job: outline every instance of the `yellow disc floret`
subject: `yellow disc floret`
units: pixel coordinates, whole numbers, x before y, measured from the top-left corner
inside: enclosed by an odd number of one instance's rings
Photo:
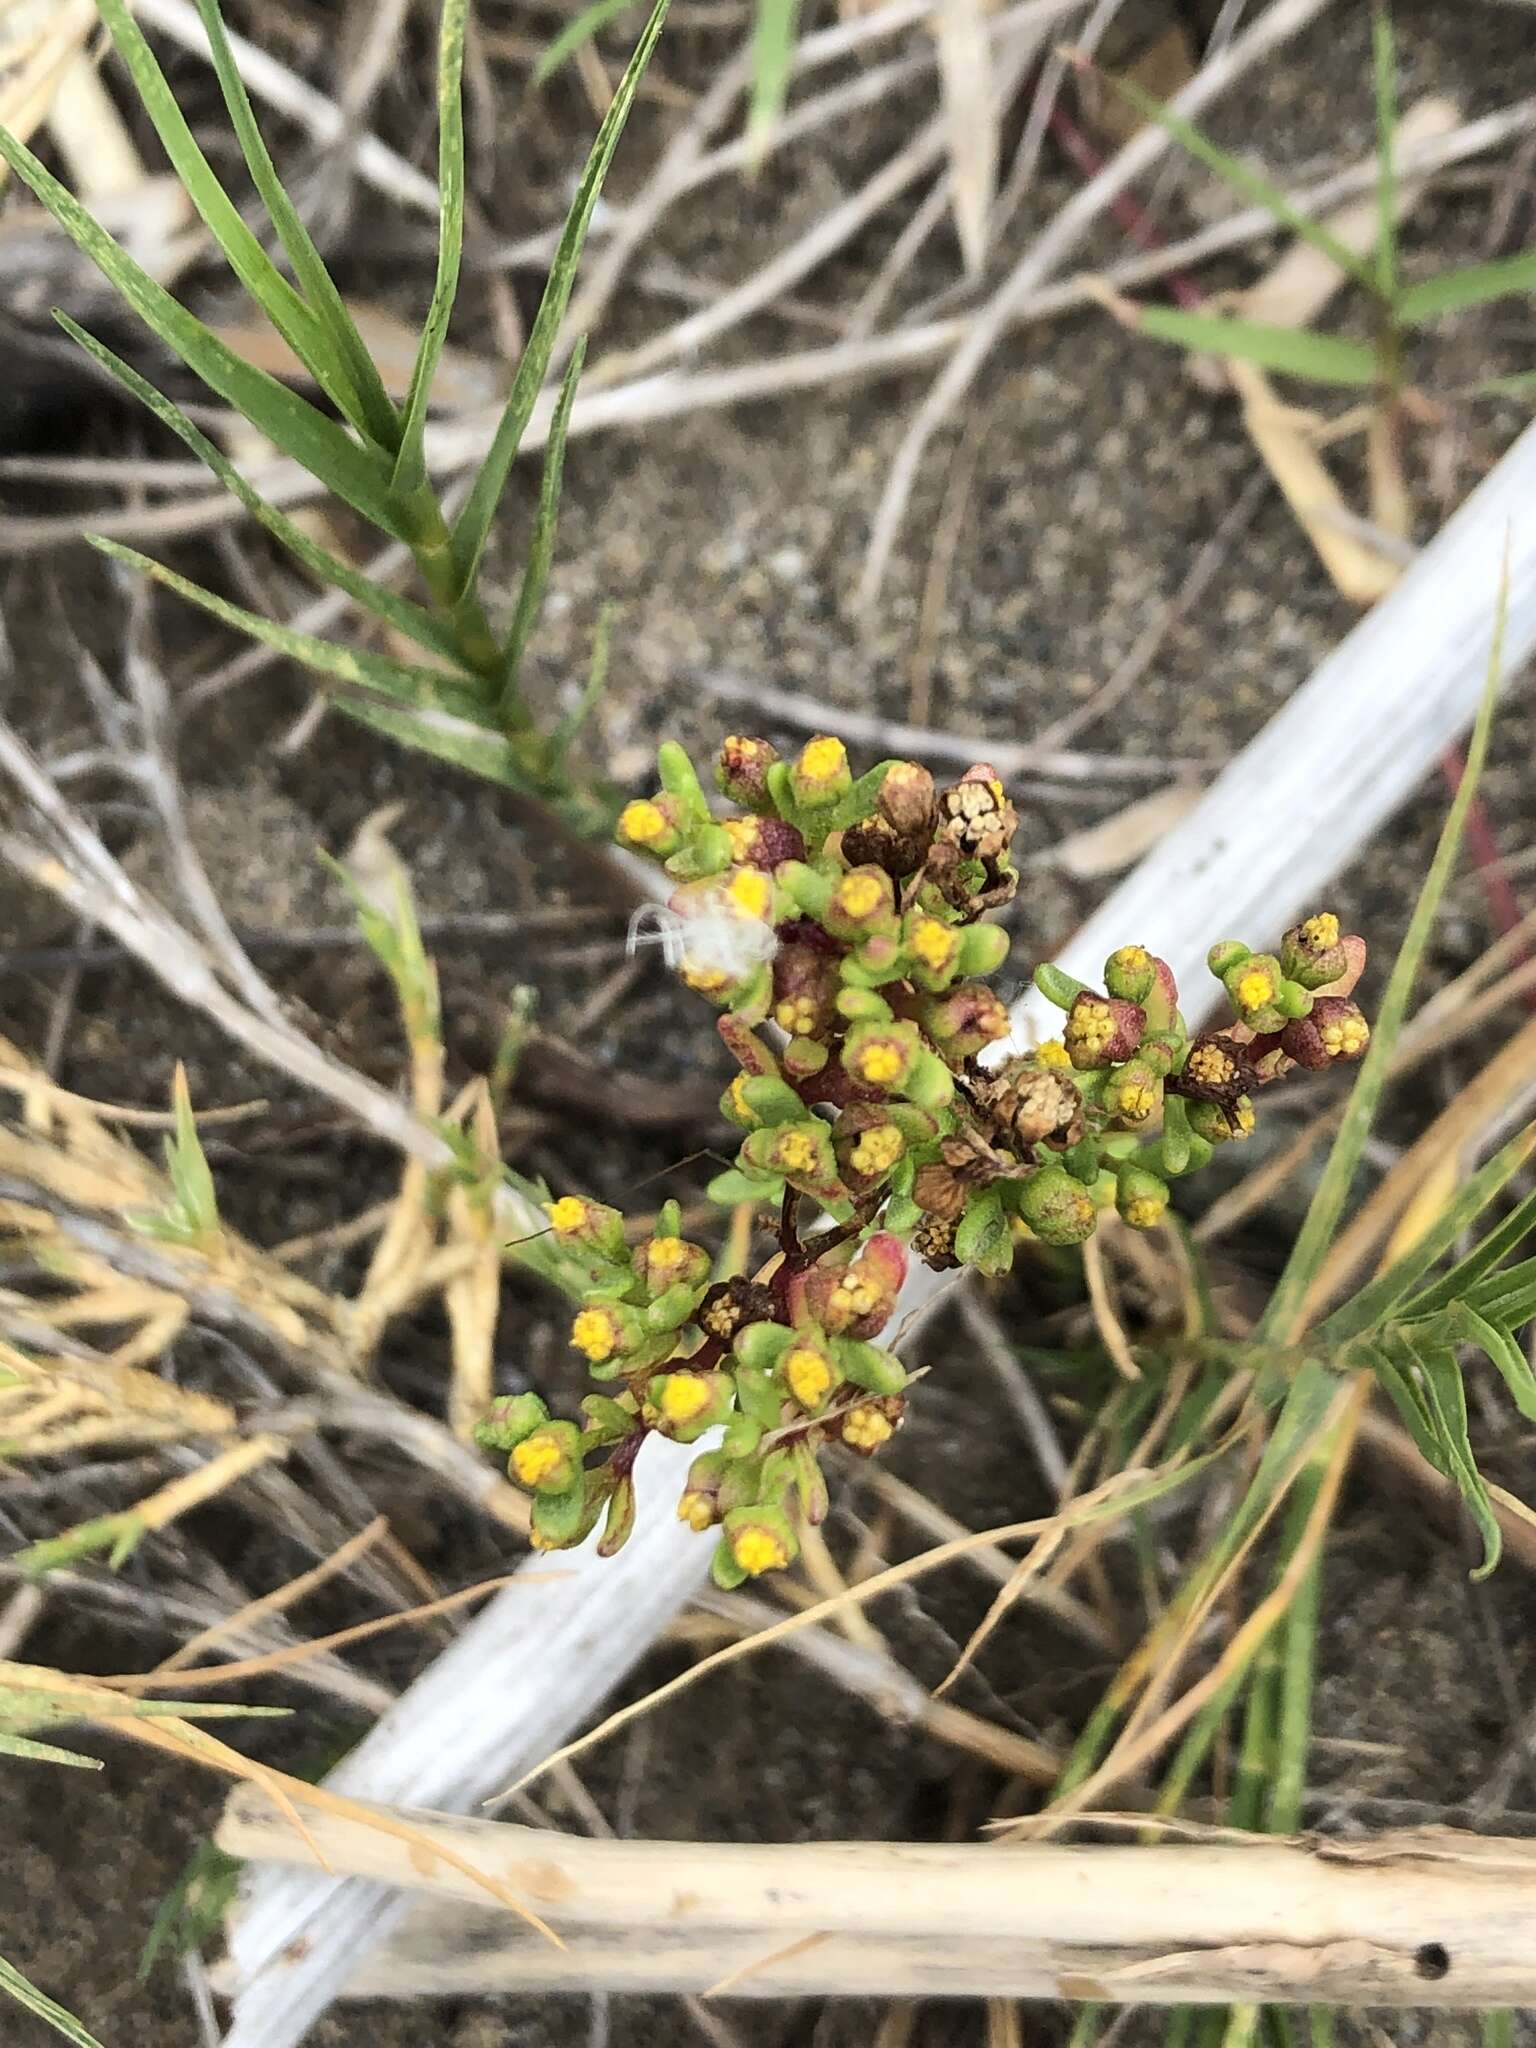
[[[810,1412],[822,1404],[834,1383],[833,1369],[823,1353],[808,1346],[797,1346],[788,1352],[783,1367],[786,1384],[801,1407]]]
[[[532,1489],[551,1476],[566,1460],[566,1455],[558,1441],[543,1433],[535,1433],[516,1446],[509,1457],[511,1475],[523,1486]]]
[[[616,1319],[608,1309],[591,1306],[580,1311],[572,1322],[571,1343],[593,1363],[603,1363],[613,1356],[619,1346],[620,1332]]]
[[[1274,978],[1267,968],[1255,968],[1244,972],[1237,981],[1236,996],[1239,1007],[1246,1012],[1262,1009],[1272,1001],[1276,992]]]
[[[926,967],[936,972],[941,971],[949,966],[957,950],[958,942],[952,930],[937,919],[922,917],[915,922],[909,935],[908,944],[913,955]]]
[[[906,1063],[901,1049],[895,1045],[877,1040],[866,1045],[859,1050],[855,1063],[859,1078],[875,1086],[887,1086],[899,1081]]]
[[[1050,1070],[1071,1070],[1073,1063],[1062,1039],[1048,1039],[1035,1048],[1033,1057],[1037,1066]]]
[[[840,778],[848,768],[846,749],[840,739],[828,736],[819,736],[809,740],[802,750],[796,765],[799,773],[808,783],[830,782]]]
[[[646,1248],[646,1266],[648,1278],[664,1286],[668,1281],[668,1276],[676,1273],[690,1263],[691,1246],[678,1236],[653,1238]]]
[[[733,1532],[730,1538],[730,1549],[737,1565],[750,1576],[757,1576],[768,1571],[783,1568],[789,1561],[788,1547],[776,1531],[757,1524],[751,1524]]]
[[[834,899],[838,907],[846,916],[856,919],[867,918],[880,908],[885,900],[886,892],[873,874],[856,872],[846,876],[838,885],[834,893]]]
[[[782,1134],[774,1149],[774,1161],[784,1172],[805,1173],[813,1171],[817,1164],[817,1148],[811,1136],[803,1131],[791,1129]]]
[[[586,1203],[574,1196],[566,1196],[542,1205],[556,1236],[570,1236],[580,1231],[587,1222],[588,1212]]]
[[[620,836],[637,846],[649,846],[666,837],[673,829],[665,814],[655,802],[647,799],[637,799],[627,804],[619,816],[618,829]]]
[[[843,1419],[843,1441],[852,1447],[861,1450],[875,1450],[889,1440],[893,1433],[893,1425],[880,1409],[872,1405],[861,1405],[851,1410]]]
[[[1141,1122],[1150,1117],[1157,1106],[1158,1091],[1155,1079],[1134,1079],[1122,1085],[1117,1093],[1115,1105],[1117,1114],[1127,1122]]]
[[[755,1126],[761,1121],[746,1099],[744,1092],[746,1083],[749,1077],[744,1073],[738,1073],[730,1083],[728,1093],[732,1108],[744,1123]]]
[[[1329,951],[1339,943],[1341,929],[1337,916],[1329,911],[1315,915],[1304,921],[1301,927],[1301,933],[1308,946],[1321,951]]]
[[[1322,1024],[1320,1034],[1324,1048],[1331,1058],[1354,1058],[1363,1053],[1369,1042],[1369,1026],[1365,1018],[1357,1013],[1351,1012],[1327,1020]]]
[[[744,867],[735,872],[727,888],[727,894],[733,907],[746,915],[756,919],[766,919],[771,911],[773,898],[773,884],[771,878],[759,868]]]
[[[1140,1195],[1128,1202],[1122,1212],[1126,1223],[1137,1230],[1149,1230],[1160,1222],[1167,1208],[1167,1201],[1151,1195]]]
[[[857,1173],[871,1177],[884,1174],[901,1158],[905,1148],[905,1142],[899,1129],[893,1124],[880,1124],[863,1133],[848,1155]]]
[[[727,818],[722,823],[730,844],[733,858],[737,863],[746,862],[750,857],[756,841],[758,832],[758,822],[753,816]]]
[[[662,1387],[660,1411],[665,1420],[674,1424],[688,1424],[711,1406],[714,1396],[709,1381],[697,1374],[679,1373],[667,1376]]]
[[[679,1500],[677,1511],[678,1518],[694,1530],[701,1533],[709,1529],[716,1519],[715,1504],[709,1495],[700,1491],[690,1490],[683,1493]]]
[[[819,1006],[813,997],[804,994],[785,997],[776,1004],[773,1012],[775,1020],[790,1036],[809,1036],[814,1034],[819,1020]]]

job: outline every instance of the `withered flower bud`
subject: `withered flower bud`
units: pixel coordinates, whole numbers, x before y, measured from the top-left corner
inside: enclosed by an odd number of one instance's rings
[[[773,808],[767,782],[768,770],[780,759],[777,750],[766,740],[751,737],[731,736],[724,741],[716,768],[716,782],[723,794],[749,811],[767,813]]]
[[[1361,1009],[1349,998],[1323,996],[1316,998],[1307,1017],[1288,1022],[1280,1035],[1281,1050],[1299,1065],[1311,1069],[1322,1069],[1336,1062],[1362,1058],[1370,1042],[1370,1027]]]
[[[901,835],[931,838],[935,823],[935,786],[931,773],[919,764],[911,761],[897,761],[887,772],[877,800],[879,814]]]
[[[1097,1070],[1126,1060],[1138,1049],[1146,1028],[1146,1014],[1139,1004],[1085,990],[1076,997],[1064,1028],[1063,1039],[1074,1067],[1080,1070]]]
[[[954,1256],[954,1243],[957,1219],[947,1219],[929,1212],[915,1231],[912,1240],[912,1249],[932,1271],[956,1270],[961,1262]]]
[[[749,815],[725,820],[723,828],[729,838],[733,863],[750,866],[770,873],[784,861],[804,859],[806,851],[803,836],[795,826],[779,818]]]
[[[1068,1076],[1053,1066],[1039,1067],[1026,1057],[1010,1061],[975,1087],[977,1099],[996,1120],[1001,1135],[1024,1148],[1041,1143],[1062,1148],[1076,1142],[1083,1134],[1082,1095]]]
[[[739,1276],[716,1284],[705,1294],[693,1319],[708,1335],[729,1343],[739,1330],[752,1323],[771,1322],[775,1317],[777,1306],[772,1290],[767,1286]]]
[[[938,792],[939,834],[967,856],[992,863],[1005,858],[1018,827],[1018,816],[994,770],[984,763],[967,770],[959,782]]]

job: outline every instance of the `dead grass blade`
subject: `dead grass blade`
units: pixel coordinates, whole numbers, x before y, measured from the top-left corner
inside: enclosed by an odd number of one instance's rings
[[[933,21],[943,93],[945,135],[951,170],[951,199],[966,270],[974,278],[984,270],[988,243],[988,222],[997,183],[999,111],[994,95],[991,42],[988,34],[986,0],[938,0]]]

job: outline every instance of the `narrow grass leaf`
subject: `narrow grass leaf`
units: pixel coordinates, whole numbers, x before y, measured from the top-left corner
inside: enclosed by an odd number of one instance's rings
[[[124,0],[98,0],[100,11],[147,114],[181,182],[239,281],[331,398],[349,418],[361,413],[361,398],[353,387],[350,369],[335,348],[328,331],[272,261],[223,188],[193,134],[148,43]]]
[[[1463,1379],[1454,1353],[1404,1333],[1404,1343],[1416,1362],[1419,1381],[1440,1448],[1439,1467],[1453,1480],[1482,1537],[1485,1557],[1473,1576],[1480,1579],[1489,1575],[1498,1563],[1502,1550],[1502,1535],[1485,1482],[1479,1470],[1471,1447]]]
[[[102,2044],[73,2015],[42,1992],[4,1957],[0,1957],[0,1989],[24,2009],[40,2019],[77,2048],[102,2048]]]
[[[0,157],[31,190],[145,324],[214,391],[319,481],[390,536],[405,540],[388,493],[389,467],[376,452],[358,445],[340,425],[270,375],[243,361],[155,281],[95,221],[64,186],[7,130],[0,126]]]
[[[1508,296],[1526,294],[1536,290],[1536,250],[1528,250],[1504,259],[1444,272],[1404,291],[1398,300],[1398,315],[1404,325],[1420,325],[1446,314]],[[1503,388],[1510,388],[1515,380],[1504,380]]]
[[[1375,96],[1378,162],[1377,196],[1378,216],[1376,260],[1377,283],[1381,296],[1390,304],[1395,301],[1397,289],[1397,204],[1396,149],[1398,120],[1397,59],[1391,16],[1383,0],[1376,0],[1373,9],[1373,69]]]
[[[202,461],[260,525],[292,553],[313,576],[344,591],[368,612],[447,660],[458,660],[452,634],[431,612],[379,584],[321,546],[283,512],[260,495],[217,445],[175,404],[130,366],[61,311],[54,314],[59,324],[129,393],[142,403]]]
[[[555,37],[536,63],[531,82],[536,87],[543,85],[575,52],[610,22],[636,5],[638,0],[594,0],[592,4],[580,10]]]
[[[527,772],[512,743],[503,735],[448,714],[400,709],[367,698],[337,697],[336,708],[350,718],[410,748],[502,786],[527,794],[539,794],[534,777]]]
[[[398,439],[398,420],[377,368],[332,277],[280,179],[266,146],[230,44],[217,0],[195,0],[208,39],[214,71],[252,179],[292,265],[300,287],[347,368],[358,402],[357,412],[349,414],[361,433],[392,452]]]
[[[1509,1328],[1498,1326],[1467,1303],[1460,1303],[1447,1312],[1449,1329],[1463,1341],[1477,1347],[1504,1379],[1520,1413],[1528,1420],[1536,1420],[1536,1375],[1525,1352]]]
[[[423,444],[432,384],[441,357],[457,292],[462,258],[465,203],[465,141],[462,95],[462,81],[468,0],[442,0],[437,75],[437,109],[439,133],[439,240],[435,280],[406,398],[394,479],[395,488],[403,497],[428,485]]]
[[[1312,332],[1150,304],[1139,307],[1134,329],[1153,338],[1192,350],[1253,362],[1270,371],[1335,386],[1370,386],[1378,377],[1378,361],[1374,350],[1366,344]]]
[[[226,624],[329,679],[384,696],[414,709],[441,709],[461,717],[474,718],[480,701],[464,678],[343,646],[289,628],[230,602],[133,549],[98,536],[86,536],[102,552],[144,574]]]
[[[1372,1029],[1371,1043],[1302,1226],[1255,1335],[1263,1342],[1288,1343],[1294,1339],[1307,1295],[1335,1233],[1387,1081],[1390,1063],[1439,905],[1454,868],[1468,812],[1484,762],[1501,673],[1508,591],[1507,572],[1500,586],[1485,686],[1462,777]]]
[[[598,132],[565,223],[542,299],[494,439],[454,528],[453,544],[461,588],[471,588],[506,481],[544,379],[571,293],[592,213],[638,88],[665,22],[668,0],[657,1]]]
[[[569,419],[585,357],[585,337],[577,343],[565,375],[546,444],[537,511],[519,590],[513,621],[502,657],[501,687],[503,700],[518,698],[521,666],[526,647],[541,610],[555,545]]]
[[[1376,279],[1373,267],[1317,221],[1300,211],[1280,188],[1248,164],[1220,149],[1193,123],[1153,97],[1128,77],[1111,73],[1101,73],[1107,84],[1145,119],[1156,122],[1186,150],[1244,198],[1268,211],[1275,220],[1321,251],[1345,273],[1375,292]]]
[[[1483,1165],[1442,1210],[1430,1230],[1373,1282],[1363,1288],[1316,1328],[1317,1343],[1336,1344],[1377,1326],[1405,1305],[1413,1290],[1522,1167],[1536,1148],[1536,1130],[1523,1130]],[[1527,1197],[1443,1282],[1459,1292],[1495,1265],[1536,1223],[1536,1196]],[[1412,1301],[1412,1310],[1439,1306],[1455,1294]]]
[[[748,165],[756,169],[767,156],[785,101],[794,52],[800,0],[756,0],[752,56],[752,89],[746,133]]]

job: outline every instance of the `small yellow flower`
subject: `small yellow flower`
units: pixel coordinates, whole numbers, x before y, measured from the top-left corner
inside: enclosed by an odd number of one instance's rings
[[[1261,1009],[1272,1001],[1276,992],[1273,975],[1266,969],[1260,968],[1247,971],[1240,976],[1237,983],[1236,994],[1239,1007],[1246,1012]]]
[[[1050,1039],[1041,1043],[1034,1051],[1035,1063],[1042,1068],[1071,1071],[1072,1065],[1071,1058],[1062,1039]]]
[[[909,935],[908,943],[911,951],[921,963],[932,971],[939,972],[949,966],[957,950],[958,942],[953,930],[936,919],[924,917],[915,922]]]
[[[1369,1027],[1364,1017],[1357,1014],[1347,1014],[1324,1021],[1320,1033],[1325,1050],[1333,1058],[1357,1058],[1366,1048],[1369,1042]]]
[[[875,1041],[861,1048],[856,1058],[856,1068],[859,1078],[875,1086],[889,1085],[900,1079],[905,1063],[901,1049],[891,1044]]]
[[[733,1108],[744,1122],[755,1125],[760,1121],[743,1094],[748,1077],[745,1073],[738,1073],[730,1084],[728,1092]]]
[[[557,1441],[542,1433],[535,1433],[514,1448],[510,1456],[511,1472],[518,1482],[529,1489],[535,1488],[557,1470],[565,1460],[565,1454]]]
[[[1241,1097],[1229,1113],[1229,1127],[1236,1138],[1245,1138],[1251,1136],[1256,1127],[1256,1118],[1253,1104],[1249,1098]]]
[[[714,1396],[708,1381],[698,1374],[678,1373],[668,1375],[663,1385],[660,1412],[665,1420],[674,1424],[684,1425],[694,1420],[710,1406]]]
[[[750,1576],[757,1576],[768,1571],[783,1568],[789,1561],[788,1547],[778,1533],[761,1525],[753,1524],[734,1531],[730,1539],[731,1552],[738,1566]]]
[[[708,995],[718,994],[730,984],[730,977],[721,969],[692,961],[685,955],[679,971],[685,983],[696,991]]]
[[[647,1278],[656,1286],[667,1286],[673,1277],[690,1263],[691,1246],[680,1237],[651,1238],[646,1248],[645,1261]]]
[[[854,919],[866,918],[875,912],[885,900],[885,893],[876,877],[868,873],[856,872],[846,876],[836,887],[834,899],[839,909],[847,916]]]
[[[679,1499],[677,1511],[678,1518],[697,1532],[704,1532],[713,1525],[715,1518],[715,1505],[709,1495],[697,1490],[685,1492]]]
[[[575,1318],[571,1333],[571,1343],[594,1364],[604,1362],[614,1355],[620,1341],[620,1331],[611,1310],[595,1307],[581,1310]]]
[[[1131,1227],[1141,1230],[1149,1230],[1160,1222],[1167,1206],[1165,1201],[1149,1195],[1134,1197],[1123,1210],[1124,1219]]]
[[[796,765],[800,776],[808,783],[827,783],[838,779],[847,772],[848,762],[845,748],[840,739],[827,736],[819,736],[809,740],[802,750]]]
[[[657,804],[647,799],[638,799],[626,804],[617,824],[621,836],[636,845],[645,846],[653,844],[667,836],[673,830],[669,821]]]
[[[726,892],[733,906],[748,916],[758,919],[766,919],[771,911],[773,896],[773,885],[770,877],[758,868],[744,867],[734,873]]]
[[[1222,1048],[1208,1041],[1196,1045],[1190,1052],[1186,1065],[1186,1072],[1201,1085],[1213,1088],[1229,1086],[1236,1076],[1236,1064]]]
[[[1127,1122],[1141,1122],[1150,1117],[1157,1105],[1158,1092],[1155,1080],[1134,1080],[1118,1090],[1115,1105],[1117,1114]]]
[[[776,1004],[773,1012],[776,1023],[791,1036],[809,1036],[814,1034],[818,1019],[818,1007],[813,998],[805,994],[786,997]]]
[[[787,1173],[808,1173],[817,1166],[817,1149],[811,1137],[803,1131],[787,1130],[775,1146],[775,1162]]]
[[[800,1406],[808,1411],[814,1410],[824,1401],[834,1383],[833,1369],[822,1353],[808,1346],[798,1346],[790,1351],[784,1361],[784,1376],[791,1393]]]
[[[843,1421],[843,1440],[851,1447],[862,1450],[875,1450],[893,1436],[893,1425],[880,1409],[872,1405],[861,1405],[848,1412]]]
[[[899,1129],[893,1124],[881,1124],[863,1133],[851,1151],[850,1160],[856,1171],[864,1175],[873,1176],[885,1173],[900,1159],[905,1148],[905,1142]]]
[[[1072,1049],[1083,1054],[1090,1061],[1099,1058],[1114,1038],[1114,1020],[1108,1004],[1100,1000],[1079,999],[1070,1016],[1068,1032]]]
[[[542,1205],[556,1235],[561,1236],[573,1235],[581,1230],[587,1221],[587,1205],[579,1197],[567,1196]]]
[[[883,1297],[878,1287],[851,1268],[847,1275],[838,1282],[832,1292],[831,1305],[836,1315],[851,1321],[872,1313],[881,1306]]]
[[[734,861],[743,863],[749,860],[757,836],[758,826],[756,819],[749,816],[724,819],[723,827],[728,837]]]
[[[1337,916],[1329,911],[1315,915],[1302,922],[1301,933],[1308,945],[1322,951],[1330,950],[1339,943],[1341,929]]]

